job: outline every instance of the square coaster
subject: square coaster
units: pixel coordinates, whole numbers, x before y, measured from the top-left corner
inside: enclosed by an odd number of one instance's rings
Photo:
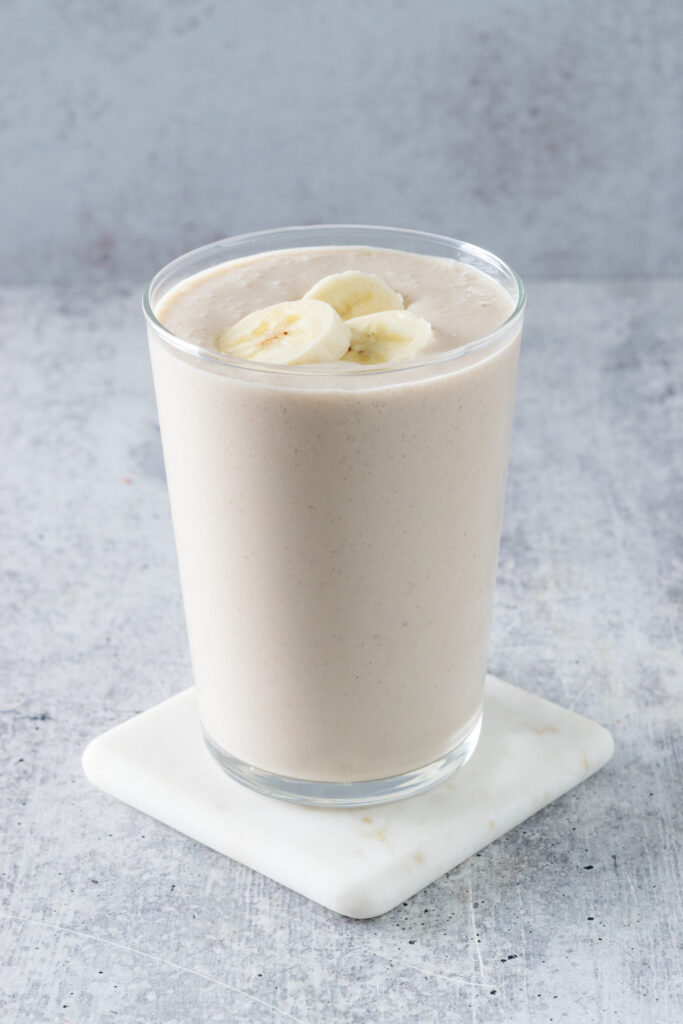
[[[612,757],[613,743],[610,733],[595,722],[490,675],[486,682],[482,735],[476,752],[465,767],[430,791],[393,803],[364,808],[313,808],[283,802],[255,793],[226,776],[207,751],[201,734],[194,691],[192,687],[101,735],[90,743],[83,755],[84,772],[94,785],[145,813],[342,915],[364,919],[384,914],[599,770]]]

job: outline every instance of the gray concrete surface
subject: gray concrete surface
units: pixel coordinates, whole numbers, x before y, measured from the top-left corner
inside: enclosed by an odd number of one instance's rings
[[[681,610],[681,469],[683,301],[682,283],[531,283],[491,655],[491,671],[597,719],[614,732],[616,756],[606,769],[395,911],[370,922],[344,920],[91,789],[80,769],[81,749],[97,733],[187,685],[190,677],[163,469],[137,289],[5,289],[0,292],[1,408],[0,596],[2,864],[0,1005],[4,1024],[199,1024],[299,1022],[303,1024],[556,1024],[678,1024],[683,1017],[680,866]]]
[[[179,0],[5,0],[0,5],[0,148],[3,154],[0,196],[0,281],[25,284],[125,276],[139,280],[179,253],[224,235],[287,224],[334,222],[389,224],[451,233],[497,251],[524,273],[543,277],[683,275],[683,189],[683,7],[678,0],[584,0],[556,4],[541,0],[287,0],[226,0],[220,3]]]

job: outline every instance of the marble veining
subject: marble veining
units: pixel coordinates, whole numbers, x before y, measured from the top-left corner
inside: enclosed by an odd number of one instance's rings
[[[340,914],[361,919],[384,914],[596,772],[612,757],[613,741],[606,729],[583,717],[491,676],[486,681],[483,731],[476,752],[463,770],[433,789],[416,797],[375,807],[340,809],[300,807],[266,798],[227,778],[210,756],[202,740],[195,692],[190,688],[91,741],[83,755],[85,773],[95,785],[157,819],[264,874]]]

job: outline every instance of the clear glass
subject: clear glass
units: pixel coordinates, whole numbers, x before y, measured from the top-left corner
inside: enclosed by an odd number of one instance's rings
[[[160,271],[147,289],[144,304],[192,661],[202,725],[209,750],[228,775],[264,794],[299,803],[352,807],[397,799],[432,787],[467,761],[478,741],[518,357],[525,300],[520,278],[496,256],[452,238],[400,229],[335,225],[282,229],[225,239],[181,257]],[[514,311],[498,329],[461,347],[382,367],[273,366],[240,360],[173,335],[154,315],[161,299],[180,282],[211,267],[258,253],[323,246],[362,246],[450,258],[474,267],[500,283],[514,302]]]

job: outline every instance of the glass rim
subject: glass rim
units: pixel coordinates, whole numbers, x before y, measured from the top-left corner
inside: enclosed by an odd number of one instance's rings
[[[526,304],[526,290],[522,279],[512,267],[489,250],[447,235],[413,229],[362,224],[328,223],[311,225],[293,225],[227,236],[183,253],[160,268],[148,284],[143,296],[142,307],[148,325],[171,347],[202,362],[209,362],[249,373],[305,378],[324,377],[341,379],[358,378],[366,379],[376,375],[394,375],[451,361],[493,344],[522,320]],[[385,364],[359,369],[356,364],[332,368],[326,363],[284,365],[240,359],[216,349],[210,349],[175,334],[159,321],[152,307],[151,295],[161,277],[191,258],[229,244],[234,245],[273,238],[295,232],[304,235],[327,231],[376,231],[391,235],[412,237],[440,244],[455,245],[460,251],[493,265],[511,276],[517,286],[517,299],[514,309],[503,323],[493,331],[465,344],[433,353],[428,356],[398,362],[391,367]],[[292,245],[292,249],[307,247]],[[264,248],[261,252],[272,251]],[[222,262],[232,262],[229,258]]]

